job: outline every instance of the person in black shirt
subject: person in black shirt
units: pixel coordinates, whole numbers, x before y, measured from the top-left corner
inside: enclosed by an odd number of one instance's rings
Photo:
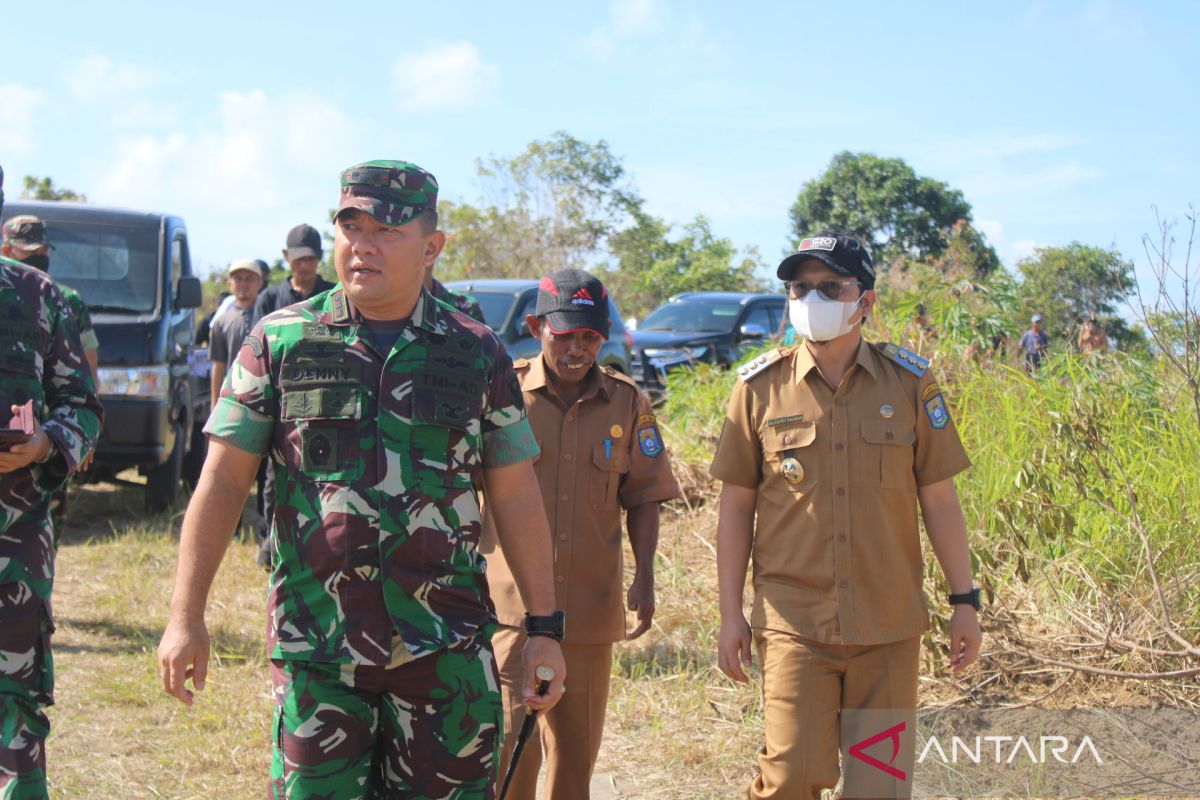
[[[333,288],[334,284],[318,275],[317,270],[323,254],[321,237],[318,231],[310,225],[300,224],[289,231],[283,255],[292,271],[288,278],[263,290],[260,294],[255,304],[251,327],[271,312],[308,299],[315,295]]]

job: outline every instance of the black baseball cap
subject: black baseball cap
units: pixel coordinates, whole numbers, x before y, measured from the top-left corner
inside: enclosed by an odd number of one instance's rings
[[[309,256],[319,259],[322,257],[322,242],[320,234],[315,228],[307,224],[300,224],[290,230],[287,237],[286,252],[288,260]]]
[[[796,252],[784,258],[778,266],[777,277],[782,280],[790,280],[794,271],[804,260],[815,259],[823,263],[835,272],[861,281],[865,290],[873,289],[875,281],[875,271],[870,253],[856,238],[833,232],[822,232],[800,240]]]
[[[540,280],[535,316],[541,318],[553,333],[560,334],[583,330],[589,330],[608,340],[610,324],[607,294],[603,284],[593,275],[579,269],[565,269],[548,274]]]

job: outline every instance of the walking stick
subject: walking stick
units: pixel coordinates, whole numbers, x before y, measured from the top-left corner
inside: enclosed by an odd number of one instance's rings
[[[528,707],[513,751],[509,765],[499,796],[499,800],[504,800],[514,775],[525,744],[531,733],[536,720],[537,710]],[[552,667],[541,665],[534,670],[539,683],[536,691],[539,696],[543,695],[548,691],[550,683],[556,675]]]

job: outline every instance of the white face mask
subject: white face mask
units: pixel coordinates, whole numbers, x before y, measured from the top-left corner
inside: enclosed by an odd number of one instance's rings
[[[790,321],[800,337],[816,342],[830,341],[851,331],[861,320],[852,324],[849,321],[856,311],[863,297],[850,302],[831,301],[823,299],[816,290],[810,292],[803,300],[789,298],[788,305]]]

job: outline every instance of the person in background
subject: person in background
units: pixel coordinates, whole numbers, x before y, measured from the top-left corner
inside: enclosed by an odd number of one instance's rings
[[[660,503],[681,496],[649,402],[633,380],[595,361],[610,331],[609,305],[604,284],[587,272],[567,268],[542,277],[535,313],[525,319],[532,336],[541,343],[541,354],[513,362],[532,430],[543,451],[534,466],[551,529],[557,604],[572,620],[562,644],[572,689],[553,710],[539,718],[537,733],[526,747],[509,791],[509,800],[535,800],[540,765],[545,757],[547,772],[543,796],[560,800],[585,800],[602,738],[615,643],[639,637],[650,628],[655,610],[654,557],[658,539]],[[506,734],[500,774],[505,775],[523,715],[521,654],[528,637],[521,631],[526,609],[502,547],[498,547],[489,507],[485,506],[484,534],[480,550],[488,557],[488,578],[500,626],[493,638],[504,699]],[[634,562],[634,576],[626,594],[623,588],[622,511]],[[626,629],[625,606],[637,615],[638,625],[631,632]]]
[[[211,325],[209,356],[212,363],[211,384],[211,397],[215,400],[219,397],[230,359],[240,348],[243,340],[250,329],[250,319],[253,315],[254,305],[262,285],[261,271],[255,260],[242,260],[233,263],[228,270],[227,281],[234,303],[226,312],[215,319]]]
[[[1031,374],[1040,367],[1044,358],[1048,344],[1048,336],[1045,332],[1042,314],[1032,314],[1030,329],[1025,332],[1020,340],[1019,344],[1024,353],[1024,367],[1026,372]]]
[[[1084,354],[1099,353],[1107,353],[1110,348],[1109,340],[1097,319],[1093,316],[1086,321],[1081,328],[1077,342],[1079,350]]]

